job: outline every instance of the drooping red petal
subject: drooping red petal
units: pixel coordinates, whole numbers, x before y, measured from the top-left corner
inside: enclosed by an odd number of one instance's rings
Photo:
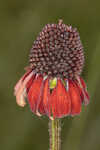
[[[81,84],[84,89],[87,88],[85,83],[83,79],[80,77],[79,77]]]
[[[25,79],[32,71],[33,70],[28,70],[20,79],[17,83],[14,88],[14,94],[15,96],[17,92],[20,88],[22,84],[22,83]]]
[[[33,76],[33,72],[31,72],[31,73],[27,75],[25,79],[22,81],[22,78],[19,80],[15,88],[15,92],[14,93],[16,97],[16,100],[17,104],[23,107],[25,106],[26,102],[25,103],[26,91],[26,86],[28,82],[32,77]]]
[[[38,112],[41,114],[46,114],[45,111],[43,103],[43,99],[42,98],[38,107]]]
[[[61,80],[59,78],[57,81],[57,85],[53,91],[52,90],[51,99],[51,103],[53,116],[54,118],[56,117],[60,118],[58,117],[62,117],[66,115],[70,114],[71,108],[71,102],[69,94],[65,88]]]
[[[36,113],[36,111],[39,111],[37,109],[40,103],[41,99],[41,93],[42,95],[41,91],[42,93],[42,87],[43,77],[39,76],[36,78],[35,78],[32,84],[28,93],[28,100],[32,111]]]
[[[26,73],[23,75],[22,80],[23,82],[27,76],[32,72],[32,69],[28,69]]]
[[[43,94],[42,99],[43,97],[42,104],[43,106],[46,114],[49,116],[50,116],[50,95],[49,82],[49,78],[47,78],[44,82]]]
[[[35,75],[33,75],[28,82],[26,86],[26,92],[27,90],[27,94],[35,78]]]
[[[81,111],[81,100],[79,92],[77,87],[75,83],[73,82],[75,81],[70,81],[69,79],[69,91],[71,99],[71,115],[73,116],[79,114]]]
[[[84,95],[82,91],[82,90],[76,82],[77,88],[78,88],[81,99],[82,104],[84,100]]]
[[[89,99],[90,99],[89,95],[87,91],[87,87],[83,79],[81,77],[80,79],[81,83],[83,86],[85,96],[84,99],[84,103],[87,105],[89,103]],[[86,99],[86,100],[85,101],[85,99]]]
[[[81,98],[82,99],[82,103],[83,101],[86,106],[89,102],[89,98],[90,99],[88,94],[86,85],[83,79],[79,77],[77,79],[77,85],[79,89]]]

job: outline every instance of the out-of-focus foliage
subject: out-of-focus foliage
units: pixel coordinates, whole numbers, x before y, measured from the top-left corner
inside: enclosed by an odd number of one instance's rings
[[[18,107],[15,101],[15,97],[13,95],[13,88],[17,80],[23,75],[24,71],[24,67],[28,65],[28,55],[33,41],[41,30],[44,25],[48,23],[57,23],[58,19],[61,18],[63,19],[65,24],[70,24],[74,27],[78,28],[84,46],[86,62],[82,76],[84,77],[87,83],[91,99],[90,103],[87,107],[83,107],[81,115],[75,118],[67,117],[62,120],[62,150],[68,150],[66,149],[75,150],[100,150],[100,85],[100,0],[35,0],[1,0],[0,3],[0,150],[48,150],[48,143],[49,145],[48,136],[48,118],[46,117],[39,118],[34,115],[30,112],[29,106],[22,108]]]

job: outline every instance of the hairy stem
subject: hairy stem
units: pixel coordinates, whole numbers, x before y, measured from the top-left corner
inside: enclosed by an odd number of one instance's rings
[[[53,120],[49,120],[49,129],[50,143],[50,150],[60,150],[61,146],[61,141],[60,137],[61,129],[61,125],[60,127],[61,124],[59,119],[55,119]]]

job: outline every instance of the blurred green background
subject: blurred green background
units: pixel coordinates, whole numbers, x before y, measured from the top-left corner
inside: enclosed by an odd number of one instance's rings
[[[24,108],[20,108],[16,103],[15,98],[13,95],[13,88],[15,84],[24,73],[24,67],[28,65],[28,57],[29,51],[32,45],[33,40],[35,40],[37,35],[41,30],[44,25],[48,23],[57,23],[58,19],[62,18],[65,24],[70,24],[74,27],[78,28],[84,46],[86,62],[82,75],[87,83],[89,94],[90,92],[90,103],[87,107],[83,107],[82,111],[80,116],[72,118],[73,117],[67,117],[62,120],[62,150],[100,150],[100,1],[98,0],[34,0],[0,0],[0,78],[0,142],[0,150],[48,150],[49,141],[48,130],[48,118],[46,117],[39,118],[32,114],[30,110],[28,105]]]

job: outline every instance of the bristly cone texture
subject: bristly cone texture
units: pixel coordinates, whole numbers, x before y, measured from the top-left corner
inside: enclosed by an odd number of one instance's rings
[[[29,66],[26,72],[16,85],[14,94],[15,94],[17,102],[20,106],[24,106],[26,104],[25,99],[25,97],[27,97],[30,107],[32,111],[33,112],[38,115],[44,114],[48,116],[50,119],[59,118],[66,116],[67,115],[71,115],[73,116],[81,113],[81,105],[83,102],[86,106],[89,102],[89,97],[87,91],[87,89],[85,83],[81,77],[80,76],[81,73],[83,68],[84,62],[83,46],[82,45],[79,34],[76,28],[73,28],[64,24],[63,23],[60,19],[58,24],[47,24],[40,33],[33,45],[30,51],[29,60],[30,65]]]
[[[67,26],[60,20],[58,24],[47,24],[40,33],[33,45],[31,50],[30,51],[30,59],[29,61],[32,68],[35,72],[36,73],[48,75],[52,77],[57,77],[66,78],[70,79],[75,78],[75,74],[80,75],[81,72],[83,67],[84,61],[83,47],[81,43],[79,33],[78,33],[76,28],[72,28],[71,26]]]

